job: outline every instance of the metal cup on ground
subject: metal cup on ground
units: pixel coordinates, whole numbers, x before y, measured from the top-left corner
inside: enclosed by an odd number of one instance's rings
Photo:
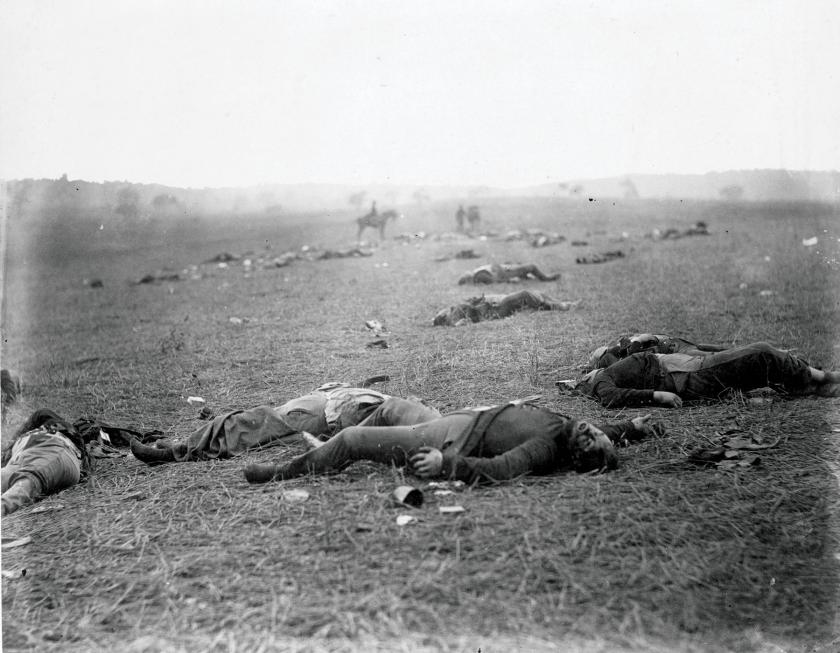
[[[392,493],[393,500],[398,504],[418,508],[422,506],[424,498],[421,490],[411,486],[398,486]]]

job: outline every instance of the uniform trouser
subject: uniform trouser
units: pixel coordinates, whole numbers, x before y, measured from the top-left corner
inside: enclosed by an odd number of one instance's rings
[[[498,304],[497,311],[500,317],[507,317],[524,308],[529,308],[537,310],[551,310],[557,306],[557,302],[555,302],[545,294],[537,291],[525,290],[521,290],[508,295]]]
[[[445,442],[455,440],[473,421],[475,417],[469,414],[456,413],[416,425],[404,426],[355,426],[344,429],[323,445],[297,457],[279,469],[277,478],[281,479],[297,477],[311,473],[321,473],[329,471],[339,471],[357,460],[366,460],[403,467],[410,458],[420,447],[426,446],[442,449]]]
[[[545,281],[552,280],[552,278],[544,273],[534,264],[524,264],[519,266],[515,266],[508,268],[508,272],[511,276],[515,276],[519,278],[525,278],[530,274],[540,280]]]
[[[35,501],[42,495],[54,493],[78,483],[80,479],[81,467],[80,460],[64,447],[56,444],[45,443],[24,449],[2,468],[2,514],[8,514]]]
[[[251,450],[274,445],[282,441],[289,441],[304,431],[318,436],[330,431],[324,412],[326,401],[323,394],[312,394],[295,399],[276,409],[269,406],[262,406],[246,410],[236,411],[216,417],[211,423],[192,434],[184,445],[173,448],[176,460],[180,462],[230,457]],[[360,423],[373,426],[417,424],[440,417],[439,412],[418,402],[392,397],[381,404]]]
[[[228,458],[250,450],[272,445],[305,431],[316,434],[325,433],[327,426],[323,411],[313,412],[298,410],[285,414],[278,414],[278,410],[270,406],[261,406],[252,409],[235,411],[218,416],[210,423],[196,431],[182,444],[173,446],[173,450],[176,460],[180,462],[211,459]]]
[[[787,352],[781,351],[764,342],[758,342],[707,355],[702,360],[699,370],[690,372],[671,372],[670,376],[678,394],[687,399],[714,399],[731,390],[747,391],[766,386],[780,386],[790,392],[800,392],[808,388],[812,380],[808,364]]]
[[[374,411],[365,419],[357,425],[362,426],[402,426],[415,425],[434,420],[441,417],[441,412],[418,401],[394,397],[389,397]]]

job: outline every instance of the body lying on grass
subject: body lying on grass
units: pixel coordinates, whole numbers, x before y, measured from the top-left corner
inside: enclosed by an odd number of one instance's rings
[[[714,353],[692,355],[683,353],[661,354],[646,352],[633,354],[605,368],[592,371],[577,382],[574,389],[598,400],[607,407],[657,404],[666,407],[680,407],[684,400],[718,400],[733,391],[748,391],[768,386],[778,388],[789,394],[840,397],[840,372],[823,372],[787,351],[780,350],[764,342],[757,342]]]
[[[367,388],[352,387],[348,384],[334,382],[323,385],[311,393],[291,400],[278,407],[260,406],[245,410],[232,411],[218,416],[182,441],[174,443],[158,443],[154,446],[145,445],[136,440],[131,443],[132,453],[139,459],[151,465],[166,463],[228,458],[249,451],[299,437],[302,431],[319,435],[329,435],[349,426],[361,423],[390,396]],[[418,423],[441,416],[438,411],[418,401],[406,400],[406,408],[399,416],[403,424]]]
[[[17,431],[2,454],[2,514],[6,515],[32,503],[43,496],[61,491],[78,483],[83,469],[88,470],[88,457],[84,441],[74,426],[49,410],[42,409],[33,413]]]
[[[534,264],[499,264],[495,263],[481,266],[461,276],[458,281],[459,285],[468,284],[484,284],[514,282],[530,279],[542,281],[553,281],[560,278],[560,274],[546,275]]]
[[[311,441],[313,449],[284,464],[251,464],[243,471],[249,482],[256,483],[293,478],[309,474],[339,471],[356,461],[365,460],[400,466],[408,465],[414,474],[423,478],[440,477],[468,482],[509,480],[525,474],[547,474],[567,467],[580,472],[618,467],[614,443],[638,440],[662,430],[649,424],[649,416],[598,427],[536,406],[514,402],[505,405],[457,411],[424,423],[408,426],[385,426],[361,425],[344,429],[327,442]],[[384,420],[373,419],[371,423],[390,421],[386,413],[399,414],[403,409],[403,400],[391,398],[372,414],[383,413]]]
[[[646,352],[661,354],[681,353],[696,356],[704,356],[711,353],[727,350],[726,346],[702,343],[698,344],[678,337],[645,333],[643,334],[629,334],[620,336],[605,346],[599,347],[590,354],[588,361],[588,369],[606,368],[610,365],[635,353]]]
[[[433,326],[460,326],[485,320],[505,318],[523,309],[566,311],[579,304],[579,301],[558,301],[540,292],[528,290],[521,290],[507,295],[484,295],[480,297],[475,297],[440,311],[433,320]]]

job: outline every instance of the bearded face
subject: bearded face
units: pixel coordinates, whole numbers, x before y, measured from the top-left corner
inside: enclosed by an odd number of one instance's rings
[[[585,421],[574,421],[572,436],[570,440],[570,447],[573,467],[578,472],[584,472],[594,470],[609,470],[616,469],[618,465],[618,458],[613,445],[607,436],[599,429]]]

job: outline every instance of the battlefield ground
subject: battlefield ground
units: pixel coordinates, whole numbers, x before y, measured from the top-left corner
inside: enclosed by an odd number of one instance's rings
[[[282,459],[300,451],[299,445],[278,446],[230,460],[149,467],[123,451],[98,460],[85,482],[2,520],[3,543],[31,537],[27,544],[2,550],[3,650],[62,651],[551,651],[836,651],[840,646],[837,442],[840,437],[840,400],[757,394],[651,413],[667,425],[667,434],[620,449],[620,469],[600,476],[568,473],[441,493],[401,469],[359,462],[339,474],[250,487],[241,471],[248,462]],[[575,377],[589,351],[624,332],[665,333],[705,342],[740,344],[761,340],[796,350],[818,367],[840,370],[840,208],[829,204],[592,200],[482,199],[483,239],[453,235],[455,203],[406,204],[382,241],[367,231],[371,256],[318,260],[307,253],[353,246],[356,240],[355,213],[142,216],[130,222],[105,213],[8,221],[2,335],[3,366],[20,373],[24,392],[3,414],[3,440],[36,408],[50,408],[68,419],[96,418],[112,425],[182,437],[204,424],[199,413],[281,403],[331,380],[353,382],[381,374],[391,379],[374,387],[395,395],[420,397],[442,411],[536,395],[544,407],[597,422],[641,415],[643,410],[610,411],[586,398],[558,392],[555,381]],[[536,288],[557,299],[582,301],[570,312],[521,313],[507,319],[449,328],[431,327],[436,311],[484,290],[497,293]],[[462,273],[482,263],[533,262],[560,280],[476,289],[455,283]],[[767,447],[725,465],[697,466],[687,459],[696,448],[716,446],[733,435]],[[503,237],[510,229],[555,231],[567,240],[544,248]],[[423,488],[426,502],[418,509],[396,506],[389,496],[403,482]],[[653,230],[683,229],[705,220],[711,235],[658,241]],[[578,264],[576,258],[619,248],[626,256],[603,264]],[[290,251],[297,256],[281,268],[272,261]],[[371,319],[385,326],[379,337],[364,326]],[[450,504],[464,507],[458,514],[438,510]],[[479,258],[454,258],[470,248]]]

